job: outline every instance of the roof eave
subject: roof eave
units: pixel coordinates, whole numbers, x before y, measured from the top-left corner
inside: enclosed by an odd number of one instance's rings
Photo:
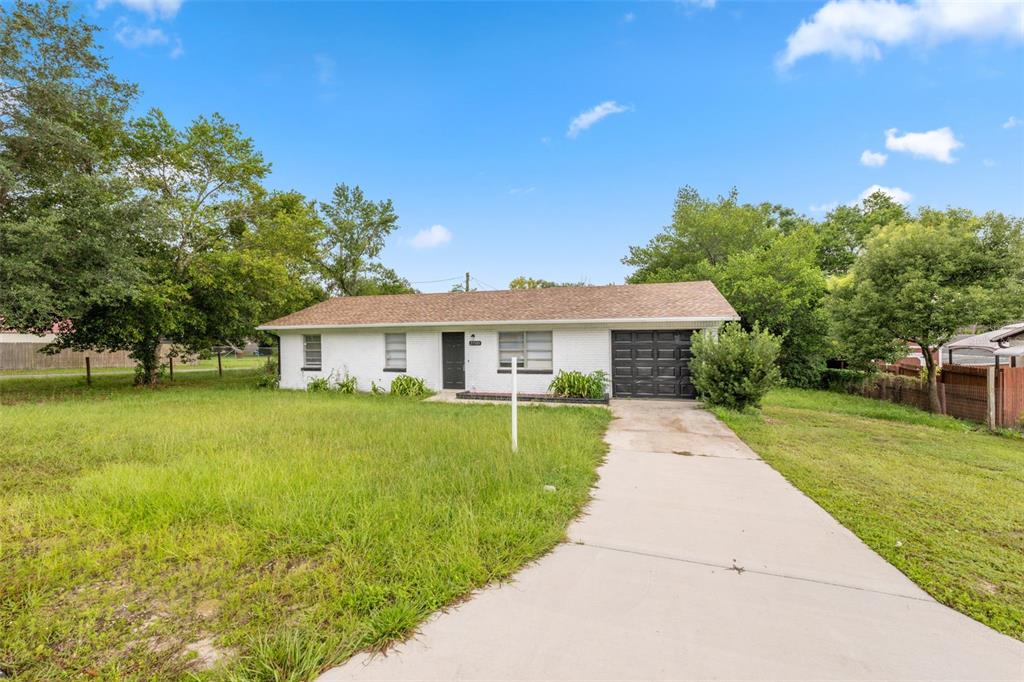
[[[739,315],[733,315],[671,317],[639,318],[545,319],[525,320],[477,320],[455,321],[399,322],[385,322],[358,324],[280,324],[269,323],[255,327],[261,331],[319,329],[359,329],[415,327],[494,326],[536,325],[555,324],[561,325],[582,324],[635,324],[668,323],[688,324],[697,323],[738,321]]]

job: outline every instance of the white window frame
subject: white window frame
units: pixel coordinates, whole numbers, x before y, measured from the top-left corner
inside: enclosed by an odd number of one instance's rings
[[[302,370],[322,370],[322,335],[303,335],[303,361]],[[315,350],[316,358],[315,362],[311,362],[310,358],[311,352],[310,346],[315,342],[316,348]]]
[[[503,359],[503,354],[509,353],[516,353],[519,360],[517,367],[526,372],[547,373],[553,373],[553,332],[546,330],[536,331],[498,331],[498,372],[511,372],[511,359]],[[521,337],[518,348],[514,350],[507,349],[513,336]]]
[[[406,372],[408,359],[407,350],[407,333],[384,333],[384,371],[393,372]],[[397,362],[397,358],[389,357],[389,339],[394,342],[398,340],[399,336],[401,339],[401,363]]]

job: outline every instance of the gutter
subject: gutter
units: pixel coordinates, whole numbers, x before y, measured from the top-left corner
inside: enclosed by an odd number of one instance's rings
[[[431,321],[427,322],[389,322],[358,324],[310,324],[280,325],[270,324],[257,326],[256,330],[267,331],[279,330],[348,329],[397,328],[416,327],[469,327],[544,325],[603,324],[628,324],[673,323],[724,322],[741,320],[738,315],[721,316],[684,317],[670,318],[663,317],[653,318],[609,318],[563,319],[510,320]]]

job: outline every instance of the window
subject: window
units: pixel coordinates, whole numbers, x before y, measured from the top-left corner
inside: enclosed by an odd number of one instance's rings
[[[389,333],[385,335],[385,371],[406,371],[406,334],[402,333]]]
[[[321,339],[321,335],[304,335],[303,340],[304,357],[303,362],[303,369],[310,370],[320,370],[322,366]]]
[[[499,368],[511,368],[511,357],[519,358],[518,367],[528,371],[548,372],[552,371],[552,331],[540,331],[538,332],[499,332]]]

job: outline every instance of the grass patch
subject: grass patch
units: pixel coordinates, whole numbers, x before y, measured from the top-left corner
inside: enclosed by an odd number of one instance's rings
[[[19,369],[0,369],[0,376],[65,377],[78,376],[85,377],[84,361],[82,366],[77,368]],[[222,366],[225,370],[246,369],[255,369],[265,366],[269,358],[265,356],[245,356],[241,357],[225,356],[222,360]],[[193,363],[186,363],[175,361],[175,373],[185,370],[217,370],[217,357],[210,358],[197,360]],[[93,367],[90,372],[95,376],[99,374],[121,374],[134,375],[134,367]]]
[[[762,413],[715,410],[718,415],[764,459],[893,565],[941,602],[1017,639],[1024,639],[1024,443],[1019,439],[990,434],[967,423],[893,404],[830,392],[786,389],[774,391],[766,398]]]
[[[450,405],[397,398],[255,390],[253,373],[236,372],[229,376],[190,375],[156,390],[131,388],[129,379],[103,376],[90,387],[50,381],[4,383],[3,437],[0,448],[0,669],[27,681],[82,677],[164,679],[192,674],[209,679],[302,680],[362,649],[382,647],[409,634],[426,616],[489,581],[504,578],[563,539],[567,525],[586,501],[605,447],[600,439],[610,417],[606,410],[525,408],[520,411],[520,452],[508,452],[508,406]]]

